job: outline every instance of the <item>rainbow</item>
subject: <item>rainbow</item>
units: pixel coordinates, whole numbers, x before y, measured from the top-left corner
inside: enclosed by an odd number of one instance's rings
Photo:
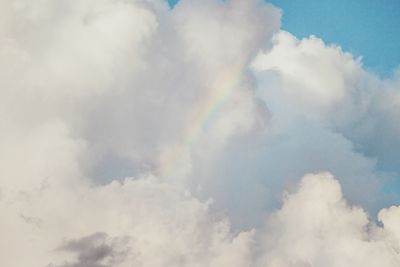
[[[213,120],[221,110],[231,96],[235,88],[240,84],[241,80],[240,68],[230,68],[219,75],[198,107],[194,112],[193,118],[186,128],[183,133],[182,142],[166,154],[162,159],[160,163],[160,167],[158,173],[163,177],[170,177],[175,175],[179,168],[179,166],[185,159],[189,157],[193,147],[199,140],[202,134],[211,124]]]

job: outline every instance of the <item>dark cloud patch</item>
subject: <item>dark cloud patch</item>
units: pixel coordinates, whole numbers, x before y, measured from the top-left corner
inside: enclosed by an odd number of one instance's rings
[[[118,263],[122,262],[128,252],[128,248],[122,244],[126,244],[125,238],[110,238],[106,233],[94,233],[94,234],[75,240],[68,241],[60,247],[60,250],[76,254],[76,261],[71,263],[71,262],[64,263],[63,265],[56,267],[109,267],[114,266]]]

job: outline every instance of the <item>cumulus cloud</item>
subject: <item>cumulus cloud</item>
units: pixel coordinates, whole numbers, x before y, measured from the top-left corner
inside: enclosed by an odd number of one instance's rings
[[[400,114],[399,75],[385,81],[363,69],[361,60],[315,37],[299,40],[289,33],[280,31],[280,10],[262,1],[181,0],[172,10],[162,0],[86,0],[29,2],[0,0],[0,235],[0,266],[88,267],[129,266],[241,266],[269,267],[338,266],[398,266],[400,245],[399,207],[383,208],[399,203],[399,193],[389,189],[399,185],[399,166],[400,130],[397,120]]]
[[[400,240],[388,241],[386,233],[390,228],[390,223],[388,219],[380,215],[381,224],[385,225],[381,228],[369,221],[367,214],[360,207],[348,206],[343,197],[339,183],[328,173],[306,175],[302,180],[296,192],[285,196],[284,203],[281,209],[272,215],[267,227],[263,242],[266,253],[261,261],[263,266],[292,267],[305,266],[397,266],[400,262],[400,256],[396,248]],[[399,207],[392,207],[391,216],[396,216]]]
[[[340,47],[333,45],[325,45],[322,40],[314,37],[299,40],[289,33],[281,32],[274,36],[272,49],[259,54],[253,62],[252,67],[256,72],[259,83],[257,94],[266,102],[273,117],[270,123],[270,130],[281,140],[280,144],[290,151],[279,148],[274,151],[279,154],[283,154],[285,158],[295,156],[309,159],[313,162],[297,161],[300,166],[288,166],[285,171],[290,173],[289,169],[309,169],[308,173],[316,169],[330,171],[341,177],[345,192],[352,200],[372,208],[367,202],[371,200],[370,196],[380,193],[364,194],[370,190],[377,190],[381,181],[391,176],[398,177],[397,158],[392,156],[399,143],[396,115],[400,107],[395,99],[399,96],[399,88],[393,84],[397,84],[397,76],[390,80],[381,80],[375,75],[364,70],[360,59],[354,59],[351,54],[342,51]],[[360,186],[366,186],[371,188],[364,187],[360,191]],[[391,95],[391,101],[386,95]],[[288,148],[288,143],[292,143]]]
[[[2,256],[2,263],[13,266],[25,265],[40,266],[99,266],[164,266],[168,265],[181,266],[230,266],[234,263],[245,267],[251,259],[250,255],[253,232],[231,233],[228,220],[222,217],[216,217],[208,212],[209,203],[203,203],[192,197],[189,192],[180,190],[176,187],[158,181],[153,177],[144,177],[140,179],[127,179],[123,183],[115,182],[99,188],[88,188],[80,187],[80,193],[64,189],[60,191],[50,185],[46,190],[25,196],[31,201],[16,201],[12,204],[3,203],[1,208],[6,220],[1,221],[1,229],[13,240],[2,239],[1,246],[8,252]],[[15,215],[16,210],[26,217],[42,219],[40,225],[32,224]]]

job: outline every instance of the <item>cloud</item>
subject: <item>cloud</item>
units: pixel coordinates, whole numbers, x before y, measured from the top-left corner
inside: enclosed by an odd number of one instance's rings
[[[3,233],[10,237],[1,241],[1,247],[7,250],[7,254],[2,255],[2,263],[14,266],[29,264],[36,266],[161,266],[169,265],[180,266],[229,266],[234,263],[239,266],[248,265],[251,260],[252,231],[235,234],[231,232],[228,219],[208,212],[210,203],[204,203],[191,196],[189,192],[159,181],[154,177],[145,177],[138,179],[127,179],[122,183],[116,182],[100,187],[87,187],[81,185],[78,192],[49,185],[43,192],[30,193],[25,196],[28,200],[15,200],[12,204],[2,202],[1,209],[6,219],[0,223]],[[33,218],[41,218],[41,225],[31,224],[19,216],[15,216],[14,211]]]
[[[70,264],[71,263],[67,263],[61,266],[68,267],[84,267],[82,266],[91,267],[95,267],[114,266],[119,264],[127,252],[125,251],[121,251],[117,252],[113,244],[108,244],[107,235],[103,233],[96,233],[89,236],[82,238],[78,240],[73,240],[68,242],[60,248],[61,250],[70,251],[68,252],[78,253],[78,262]]]
[[[266,53],[259,55],[253,63],[254,68],[258,70],[274,70],[280,74],[281,90],[287,99],[303,109],[311,115],[313,110],[322,113],[329,111],[339,104],[345,102],[354,89],[351,87],[360,74],[361,68],[359,60],[354,60],[351,54],[347,53],[341,51],[340,47],[326,47],[322,40],[312,36],[310,38],[299,41],[292,34],[285,32],[281,32],[274,36],[272,49]]]
[[[369,220],[367,214],[359,207],[350,206],[344,201],[339,183],[328,173],[307,175],[303,178],[296,192],[286,195],[282,208],[271,216],[264,239],[268,252],[263,257],[263,266],[277,266],[281,267],[292,266],[342,266],[346,265],[359,266],[397,266],[400,262],[400,256],[395,248],[399,243],[398,239],[391,244],[384,233],[389,230],[388,220],[380,215],[380,219],[384,227],[379,227]],[[392,207],[392,216],[397,213],[398,207]]]
[[[398,266],[400,244],[399,207],[383,208],[398,203],[398,192],[387,192],[388,185],[397,186],[400,171],[397,154],[400,144],[397,119],[400,111],[398,76],[384,80],[363,69],[361,60],[315,37],[298,40],[289,33],[279,31],[281,10],[261,1],[182,0],[172,10],[161,0],[39,1],[0,1],[0,214],[0,266],[96,267],[123,266],[241,266],[295,267],[304,266]],[[281,192],[289,189],[282,201]]]
[[[390,142],[391,146],[397,147],[399,140],[392,137],[400,132],[394,120],[399,110],[399,96],[398,77],[394,76],[392,80],[380,80],[375,74],[363,70],[361,59],[354,59],[352,55],[343,51],[339,46],[331,45],[325,45],[322,40],[314,36],[299,40],[289,33],[281,32],[273,37],[273,48],[258,55],[252,64],[253,69],[258,72],[261,83],[259,94],[266,102],[277,118],[276,122],[282,124],[301,116],[316,121],[343,135],[357,146],[358,150],[367,156],[378,160],[379,168],[392,171],[396,169],[392,153],[386,142]]]
[[[377,211],[371,204],[388,201],[378,188],[386,176],[398,177],[398,170],[395,163],[396,159],[392,156],[399,143],[397,136],[399,132],[393,121],[400,107],[396,100],[399,95],[396,76],[391,80],[381,80],[375,75],[364,70],[360,59],[354,59],[351,54],[342,51],[340,47],[333,45],[325,45],[322,40],[312,37],[299,40],[289,33],[281,31],[272,38],[272,48],[259,54],[252,63],[252,68],[255,70],[258,82],[257,95],[267,103],[272,118],[269,124],[270,129],[280,145],[274,151],[272,160],[278,156],[282,161],[289,158],[290,165],[278,169],[285,173],[282,178],[295,172],[299,175],[308,172],[329,170],[340,177],[345,193],[351,200]],[[374,195],[381,199],[375,199],[370,203],[370,195]],[[291,158],[299,157],[303,160],[296,160]],[[370,190],[379,190],[370,194]],[[360,190],[359,186],[367,186]],[[391,95],[391,101],[386,96]],[[273,141],[274,148],[277,142]]]

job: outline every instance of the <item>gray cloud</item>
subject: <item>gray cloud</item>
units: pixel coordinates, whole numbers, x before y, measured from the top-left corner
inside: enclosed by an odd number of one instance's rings
[[[128,252],[128,248],[122,251],[118,251],[118,248],[116,246],[105,233],[95,233],[91,235],[77,240],[72,240],[67,242],[58,250],[69,252],[77,255],[77,261],[73,263],[65,263],[59,267],[109,267],[118,265],[123,260],[125,256]]]

